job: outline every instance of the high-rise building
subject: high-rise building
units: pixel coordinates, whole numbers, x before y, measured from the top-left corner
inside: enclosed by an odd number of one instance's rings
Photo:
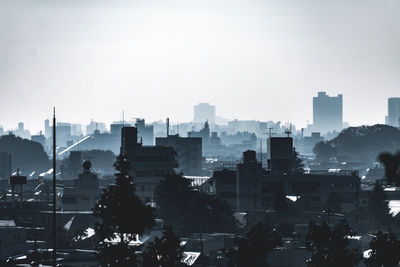
[[[268,163],[270,171],[276,172],[291,173],[293,165],[293,139],[290,137],[269,137],[268,140]]]
[[[190,131],[187,133],[188,137],[193,137],[191,138],[197,137],[201,137],[202,139],[202,143],[205,147],[205,145],[209,145],[210,141],[210,131],[209,124],[207,121],[204,123],[204,127],[199,131]]]
[[[204,124],[204,122],[208,121],[208,123],[212,125],[215,124],[216,113],[215,110],[215,106],[208,103],[198,103],[200,104],[194,106],[194,123],[197,124]]]
[[[343,95],[341,94],[335,97],[332,97],[326,94],[326,92],[318,92],[318,96],[313,98],[313,125],[314,131],[319,132],[323,134],[334,131],[341,131],[343,127]]]
[[[82,125],[80,124],[71,124],[71,135],[74,136],[82,136],[83,134],[82,129]]]
[[[31,137],[29,130],[24,129],[24,124],[23,122],[19,122],[18,125],[18,127],[14,132],[15,135],[25,139],[30,139],[30,135]]]
[[[181,137],[178,134],[174,135],[168,135],[168,137],[156,137],[156,146],[160,146],[171,147],[176,151],[178,164],[179,166],[176,171],[179,173],[181,172],[185,175],[194,176],[200,176],[202,173],[202,138],[198,137]]]
[[[50,122],[49,119],[47,119],[44,121],[45,125],[45,137],[48,138],[52,135],[52,131],[50,126]]]
[[[90,135],[94,133],[95,130],[97,130],[101,133],[103,133],[107,131],[107,129],[105,123],[99,122],[98,122],[91,120],[90,124],[86,126],[86,135]]]
[[[400,97],[393,97],[388,99],[388,114],[386,118],[386,124],[396,127],[400,127]]]
[[[44,135],[43,136],[42,131],[40,131],[40,133],[36,135],[32,135],[31,137],[31,141],[33,141],[39,143],[43,146],[44,149],[46,145],[46,139]]]
[[[176,168],[178,168],[178,163],[176,159],[176,153],[172,147],[166,146],[142,146],[142,143],[138,143],[138,135],[137,128],[133,127],[123,127],[121,130],[121,154],[126,155],[131,163],[131,169],[130,173],[133,175],[135,184],[137,185],[137,194],[145,203],[154,202],[154,193],[159,181],[163,179],[166,175],[174,173]]]
[[[56,129],[57,145],[62,146],[68,145],[66,144],[68,143],[66,142],[71,141],[71,125],[70,123],[62,122],[57,122]],[[51,135],[49,136],[53,136],[53,126],[50,126],[51,130]]]
[[[137,119],[136,123],[136,127],[138,130],[138,136],[140,139],[143,145],[154,145],[154,128],[151,124],[150,126],[145,124],[145,120],[143,119]]]

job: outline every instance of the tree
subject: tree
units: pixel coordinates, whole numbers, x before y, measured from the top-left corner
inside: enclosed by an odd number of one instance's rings
[[[374,225],[380,227],[388,225],[392,219],[390,213],[390,209],[389,209],[386,195],[382,186],[382,182],[380,180],[376,180],[372,191],[368,192],[367,201],[369,213]]]
[[[325,144],[327,144],[326,148],[330,151],[333,147],[335,155],[331,156],[344,161],[361,161],[368,165],[373,164],[376,160],[376,156],[383,151],[394,153],[400,146],[400,132],[398,128],[387,125],[377,124],[375,125],[369,126],[349,127],[345,129],[336,137]]]
[[[195,232],[235,231],[235,221],[232,211],[226,203],[214,197],[195,190],[191,187],[191,181],[177,174],[170,174],[161,180],[155,191],[155,197],[157,208],[157,213],[159,217],[163,219],[166,226],[173,226],[176,231],[181,235],[186,235]]]
[[[369,247],[371,251],[368,258],[365,261],[366,265],[372,267],[378,266],[383,267],[392,267],[399,266],[400,260],[400,242],[394,234],[390,232],[385,233],[378,231],[375,237],[370,241]]]
[[[252,227],[245,237],[241,238],[236,238],[234,241],[234,246],[227,251],[225,253],[229,260],[231,265],[233,264],[238,267],[255,266],[263,267],[264,266],[269,266],[267,259],[268,259],[268,254],[273,251],[274,248],[281,244],[281,239],[275,230],[271,229],[268,225],[264,225],[259,223]]]
[[[303,161],[300,157],[298,152],[297,152],[294,147],[293,152],[293,172],[296,174],[303,174],[304,172],[304,165]]]
[[[35,171],[39,173],[45,171],[49,170],[51,167],[51,162],[48,157],[42,145],[36,142],[18,137],[12,134],[0,136],[0,152],[5,152],[10,153],[12,162],[12,167],[14,170],[18,168],[24,172],[29,172]],[[3,177],[4,180],[7,177]]]
[[[319,225],[312,221],[311,221],[309,225],[309,230],[306,237],[306,249],[312,252],[311,258],[307,260],[307,265],[310,267],[335,267],[339,266],[344,267],[349,267],[356,266],[362,258],[358,250],[354,249],[351,250],[346,247],[349,245],[349,236],[354,236],[355,234],[346,221],[343,221],[331,229],[331,228],[325,221]]]
[[[129,174],[130,164],[126,156],[120,155],[114,165],[116,172],[116,184],[108,186],[102,194],[100,199],[93,209],[94,216],[100,218],[100,222],[96,223],[95,228],[95,232],[99,239],[99,257],[102,266],[133,266],[137,265],[136,254],[136,249],[130,243],[137,240],[137,235],[141,234],[146,230],[154,226],[154,212],[152,208],[143,204],[139,198],[135,194],[136,188],[133,182],[133,178]]]
[[[190,210],[190,205],[191,195],[190,184],[191,184],[190,180],[185,178],[180,175],[176,174],[166,175],[163,180],[161,180],[155,191],[155,198],[157,209],[157,215],[164,220],[164,224],[167,226],[174,226],[174,229],[180,233],[185,232],[186,228],[190,226],[188,221],[189,217],[188,217],[186,212]]]
[[[329,215],[333,213],[341,212],[341,204],[340,197],[339,193],[335,192],[331,192],[328,197],[328,199],[325,206],[325,212],[329,213],[327,214]]]
[[[143,254],[143,267],[166,267],[185,266],[182,262],[184,250],[180,243],[180,239],[173,232],[172,228],[166,227],[163,231],[163,236],[160,238],[156,237],[154,241],[148,245],[146,250]]]
[[[313,149],[313,153],[315,154],[317,159],[320,161],[328,161],[336,156],[337,153],[335,148],[328,142],[320,142],[316,144]]]
[[[400,151],[395,154],[388,153],[386,152],[379,154],[378,158],[383,164],[385,168],[385,176],[387,180],[390,183],[394,183],[396,186],[400,186]]]

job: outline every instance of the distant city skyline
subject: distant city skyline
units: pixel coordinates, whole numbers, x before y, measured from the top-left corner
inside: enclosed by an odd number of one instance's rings
[[[118,118],[107,120],[100,118],[92,118],[86,121],[79,121],[79,117],[74,120],[70,120],[66,119],[59,114],[65,114],[65,111],[56,109],[58,123],[63,122],[61,123],[81,124],[83,132],[89,124],[90,125],[94,121],[101,123],[105,123],[109,131],[110,124],[123,121],[124,120],[131,123],[139,118],[144,119],[149,123],[160,121],[165,121],[167,117],[150,119],[144,116],[133,116],[125,110],[121,110]],[[3,131],[18,129],[20,122],[24,123],[25,129],[30,130],[31,134],[38,134],[40,131],[45,132],[44,121],[46,119],[52,119],[51,115],[45,118],[29,120],[21,120],[12,122],[8,125],[0,121],[0,127],[3,127]],[[307,127],[307,124],[313,125],[313,118],[312,113],[310,118],[304,122],[297,123],[291,120],[275,119],[266,117],[264,118],[248,118],[236,116],[228,117],[220,116],[218,112],[218,107],[214,104],[216,111],[216,118],[225,119],[230,121],[237,120],[245,120],[268,121],[279,121],[284,124],[292,124],[296,126],[297,130]],[[353,123],[346,120],[342,120],[345,124],[349,123],[350,126],[355,126],[379,124],[383,124],[388,123],[384,120],[387,114],[387,98],[385,108],[386,114],[380,121],[372,122],[373,121],[363,123],[362,121],[358,124]],[[193,117],[186,120],[180,120],[173,116],[169,116],[171,123],[195,123],[194,114],[191,115]],[[207,103],[209,102],[201,102],[203,103],[198,103],[191,108],[192,113],[193,113],[193,107],[198,104]],[[311,114],[312,112],[312,102],[311,104]],[[84,113],[81,117],[86,117]],[[344,109],[343,113],[346,113]],[[106,116],[104,117],[108,118],[110,117]]]
[[[160,1],[134,1],[120,0],[111,2],[105,1],[54,1],[25,2],[5,0],[0,3],[0,124],[5,128],[16,128],[18,122],[23,121],[26,127],[35,132],[43,128],[43,119],[51,117],[52,107],[56,105],[58,121],[89,123],[91,119],[108,123],[122,119],[121,111],[125,109],[126,119],[144,117],[148,122],[170,117],[172,121],[193,121],[193,105],[206,102],[216,106],[216,115],[225,118],[268,120],[291,122],[302,128],[312,121],[312,98],[319,90],[331,95],[343,94],[343,120],[353,125],[384,123],[387,112],[387,98],[399,97],[400,87],[400,15],[400,1],[365,0],[361,5],[358,0],[320,1],[311,0],[253,1],[182,1],[178,0]]]

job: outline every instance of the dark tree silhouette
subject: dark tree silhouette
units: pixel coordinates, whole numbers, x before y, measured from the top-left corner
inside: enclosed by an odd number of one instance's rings
[[[341,212],[341,204],[340,197],[339,193],[335,192],[331,192],[328,197],[328,199],[325,206],[325,212],[329,213],[327,214],[329,215],[333,213]]]
[[[143,204],[139,198],[135,194],[136,190],[132,177],[129,173],[130,168],[130,164],[126,156],[120,155],[114,165],[116,170],[116,184],[108,186],[102,194],[100,199],[93,209],[94,215],[100,218],[100,222],[95,224],[95,232],[99,239],[99,256],[102,266],[134,266],[137,264],[135,247],[128,244],[137,239],[137,235],[154,226],[154,213],[152,208]]]
[[[12,134],[0,136],[0,152],[6,152],[10,154],[12,159],[12,168],[15,169],[19,168],[22,171],[29,172],[34,171],[41,172],[49,170],[51,167],[51,163],[41,144],[36,142],[18,137]]]
[[[331,227],[325,222],[318,226],[314,221],[311,221],[309,225],[309,230],[306,239],[306,246],[308,250],[312,252],[311,258],[307,260],[307,265],[310,267],[335,267],[339,266],[344,267],[352,267],[357,265],[361,259],[361,255],[358,250],[354,249],[351,250],[346,247],[349,245],[349,236],[354,236],[355,234],[346,221],[343,221],[331,229]]]
[[[205,232],[226,231],[231,232],[235,230],[235,222],[232,211],[226,203],[216,198],[194,190],[190,187],[191,181],[177,174],[172,174],[166,176],[159,184],[156,189],[155,196],[157,207],[157,213],[159,217],[163,219],[166,226],[173,226],[175,230],[181,235],[186,235],[195,232]]]
[[[168,226],[174,226],[174,229],[180,233],[185,232],[186,228],[190,226],[186,224],[189,223],[190,219],[185,212],[190,210],[190,206],[191,196],[192,194],[190,188],[191,180],[185,178],[180,175],[176,174],[168,175],[162,180],[161,180],[155,191],[155,199],[157,207],[157,215],[164,220],[164,224]]]
[[[385,233],[378,231],[375,236],[370,243],[369,247],[371,250],[369,257],[365,261],[366,265],[372,267],[378,266],[383,267],[392,267],[399,266],[400,260],[400,242],[394,234],[390,232],[389,233]]]
[[[336,150],[330,143],[326,142],[320,142],[316,144],[313,149],[313,153],[316,155],[316,159],[320,161],[328,161],[336,156],[337,153]]]
[[[164,267],[187,266],[181,262],[183,258],[183,254],[184,250],[180,243],[180,239],[173,232],[172,228],[166,227],[163,231],[163,236],[160,238],[156,237],[154,241],[149,244],[143,254],[143,267],[153,267],[155,266]]]
[[[391,222],[392,218],[390,214],[390,209],[389,209],[386,195],[382,186],[382,182],[380,180],[376,180],[372,191],[368,192],[367,199],[367,206],[369,211],[370,217],[375,227],[379,227],[386,226]]]
[[[385,168],[385,178],[387,179],[388,183],[393,183],[397,186],[400,186],[400,151],[395,154],[388,153],[386,152],[379,154],[378,158],[383,164]]]
[[[296,174],[303,174],[304,172],[304,165],[303,161],[300,157],[298,152],[297,152],[294,147],[293,152],[293,172]]]
[[[376,125],[368,126],[351,127],[344,129],[337,137],[325,143],[327,144],[326,148],[329,150],[333,147],[336,158],[348,161],[362,161],[368,164],[373,164],[376,160],[376,156],[383,151],[394,152],[400,147],[400,132],[398,128],[387,125],[377,124]]]
[[[268,254],[273,251],[274,248],[281,244],[281,239],[276,231],[272,229],[267,225],[259,223],[252,227],[245,237],[241,238],[236,238],[234,241],[234,246],[225,252],[229,260],[229,266],[243,267],[252,266],[269,266],[267,259],[268,259]]]

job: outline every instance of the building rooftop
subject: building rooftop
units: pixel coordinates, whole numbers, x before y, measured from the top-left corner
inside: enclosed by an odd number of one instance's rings
[[[15,220],[0,220],[0,227],[15,227],[16,225],[14,221]]]

